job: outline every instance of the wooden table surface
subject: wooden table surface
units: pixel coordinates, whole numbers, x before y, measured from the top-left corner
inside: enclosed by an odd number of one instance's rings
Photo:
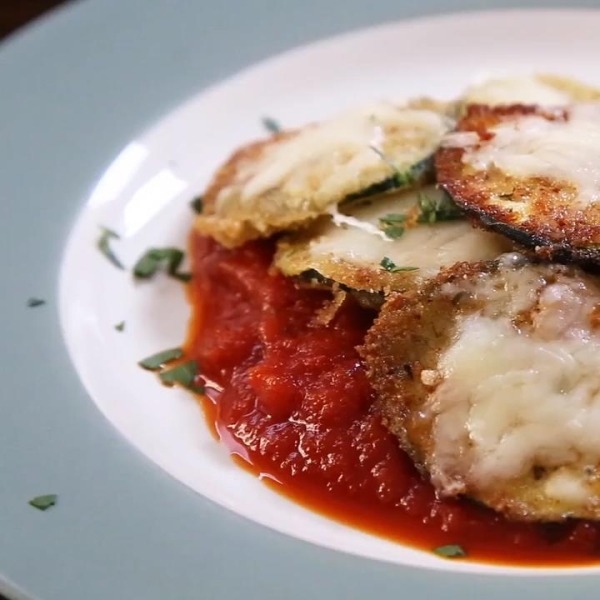
[[[30,21],[59,5],[65,3],[66,0],[2,0],[0,3],[0,41]],[[0,600],[8,600],[8,599],[0,594]]]

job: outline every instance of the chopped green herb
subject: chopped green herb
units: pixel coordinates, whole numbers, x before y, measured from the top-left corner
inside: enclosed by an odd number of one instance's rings
[[[120,239],[120,236],[115,232],[105,227],[101,226],[101,234],[97,242],[97,247],[104,256],[116,267],[120,269],[124,269],[124,266],[111,249],[110,244],[111,239]]]
[[[415,184],[415,179],[410,171],[403,172],[397,171],[395,179],[397,187],[407,187]]]
[[[114,326],[115,330],[119,332],[123,332],[125,328],[125,321],[122,321]]]
[[[155,371],[160,369],[165,365],[184,356],[181,348],[174,348],[159,352],[140,361],[138,365],[143,368],[148,370]]]
[[[197,361],[193,360],[174,367],[159,374],[161,381],[166,385],[171,385],[178,384],[189,390],[199,393],[204,393],[204,387],[195,384],[195,379],[198,373],[198,366]]]
[[[462,558],[467,556],[467,553],[460,545],[452,544],[436,547],[433,552],[441,557],[454,559],[455,558]]]
[[[387,155],[374,145],[370,145],[370,147],[390,168],[394,174],[394,179],[396,187],[406,187],[415,184],[415,179],[413,175],[410,171],[402,172],[399,169]]]
[[[407,219],[407,215],[393,213],[385,215],[379,219],[380,225],[380,229],[391,239],[399,239],[404,234],[405,230],[403,224]]]
[[[44,511],[53,506],[57,503],[58,496],[55,494],[48,494],[46,495],[41,495],[29,500],[29,504],[33,507],[39,510]]]
[[[137,278],[149,278],[155,275],[155,273],[161,268],[162,259],[155,250],[151,250],[139,258],[134,267],[134,276]]]
[[[443,196],[441,199],[435,200],[423,193],[419,193],[418,200],[418,205],[421,213],[417,219],[419,223],[427,223],[431,224],[436,222],[460,219],[464,216],[451,199],[447,196]]]
[[[204,199],[202,195],[201,195],[194,198],[190,204],[194,212],[198,214],[202,214],[204,206]]]
[[[191,278],[191,274],[186,272],[180,272],[179,269],[184,257],[184,252],[176,248],[166,248],[158,249],[154,248],[149,250],[143,255],[138,260],[134,267],[133,273],[135,278],[142,279],[148,279],[153,277],[159,270],[165,270],[169,276],[184,282],[188,282]]]
[[[395,240],[401,238],[405,232],[405,228],[401,226],[390,226],[384,227],[382,229],[386,236],[391,239]]]
[[[380,218],[379,220],[382,224],[387,225],[393,225],[403,223],[407,220],[408,216],[404,214],[394,213],[389,213]]]
[[[44,305],[46,302],[45,300],[33,297],[28,299],[27,304],[28,307],[32,308]]]
[[[418,267],[403,267],[397,266],[389,257],[385,257],[380,261],[380,266],[385,270],[392,273],[412,271],[418,270]]]
[[[262,123],[264,127],[269,133],[274,134],[281,132],[281,127],[278,121],[270,117],[267,116],[262,118]]]

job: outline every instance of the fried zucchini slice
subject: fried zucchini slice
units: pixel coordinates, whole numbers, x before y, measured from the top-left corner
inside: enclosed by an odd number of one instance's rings
[[[436,157],[437,179],[459,206],[484,227],[503,234],[537,253],[540,257],[561,262],[578,262],[587,266],[600,264],[600,103],[584,103],[558,109],[546,109],[528,106],[495,107],[471,106],[455,132],[446,136]]]
[[[459,102],[461,106],[472,104],[482,104],[490,106],[518,104],[527,104],[547,106],[557,106],[570,104],[574,102],[586,102],[600,99],[600,89],[572,79],[560,76],[548,74],[535,74],[497,78],[486,80],[469,88]]]
[[[276,232],[297,228],[334,209],[344,200],[381,193],[392,189],[409,187],[433,178],[432,158],[443,135],[453,127],[453,121],[446,114],[446,106],[427,99],[401,105],[381,101],[343,114],[329,121],[309,125],[302,129],[282,133],[240,149],[218,170],[205,193],[203,213],[196,218],[195,227],[201,233],[212,236],[225,246],[233,247],[255,238],[268,236]]]
[[[473,261],[493,259],[512,248],[509,241],[502,237],[474,228],[462,215],[443,190],[431,185],[421,190],[415,190],[354,202],[332,217],[324,218],[308,229],[285,237],[279,241],[274,263],[286,276],[302,276],[306,279],[315,279],[317,283],[337,283],[349,289],[371,292],[405,291],[421,284],[423,280],[436,274],[441,267],[468,260]]]
[[[457,264],[426,284],[417,294],[391,296],[368,334],[361,351],[386,424],[424,473],[428,473],[440,496],[467,495],[516,520],[558,521],[569,517],[600,519],[600,280],[571,266],[528,263],[520,254],[509,254],[494,262]]]

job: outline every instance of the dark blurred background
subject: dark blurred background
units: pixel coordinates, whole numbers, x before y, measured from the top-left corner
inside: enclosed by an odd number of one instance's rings
[[[55,7],[66,2],[63,0],[2,0],[0,3],[0,39],[2,39],[23,25]]]

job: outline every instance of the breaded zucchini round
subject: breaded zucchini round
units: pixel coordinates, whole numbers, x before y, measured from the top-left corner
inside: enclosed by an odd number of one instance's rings
[[[279,231],[295,229],[335,209],[337,205],[349,199],[381,193],[393,189],[411,187],[433,178],[432,158],[444,134],[453,127],[453,121],[445,114],[446,106],[432,101],[420,100],[410,104],[399,105],[382,101],[346,113],[329,121],[309,125],[302,129],[282,133],[240,149],[217,171],[204,196],[203,213],[197,217],[195,225],[200,232],[213,237],[225,246],[236,246],[254,238],[265,237]]]
[[[588,103],[553,109],[517,105],[508,107],[471,106],[455,132],[446,136],[436,157],[437,178],[459,206],[484,227],[503,234],[537,253],[540,257],[561,262],[578,262],[585,265],[600,264],[600,103]]]
[[[300,276],[330,285],[336,283],[353,290],[372,292],[405,291],[420,285],[424,280],[433,276],[444,266],[450,266],[459,261],[476,261],[493,259],[512,248],[510,241],[502,237],[474,228],[463,216],[444,191],[433,186],[355,202],[333,217],[324,218],[305,230],[280,239],[274,263],[286,276]]]
[[[557,106],[570,104],[574,102],[592,101],[600,99],[600,89],[566,77],[548,74],[534,74],[503,77],[489,79],[470,87],[459,100],[459,105],[464,106],[470,104],[483,104],[491,106],[518,104],[528,104],[546,106]]]
[[[440,496],[467,495],[514,519],[555,521],[570,517],[600,519],[600,309],[600,282],[573,266],[530,264],[519,254],[509,254],[496,261],[476,264],[461,263],[443,272],[414,295],[393,295],[384,305],[361,350],[386,424],[424,473],[428,473]]]

